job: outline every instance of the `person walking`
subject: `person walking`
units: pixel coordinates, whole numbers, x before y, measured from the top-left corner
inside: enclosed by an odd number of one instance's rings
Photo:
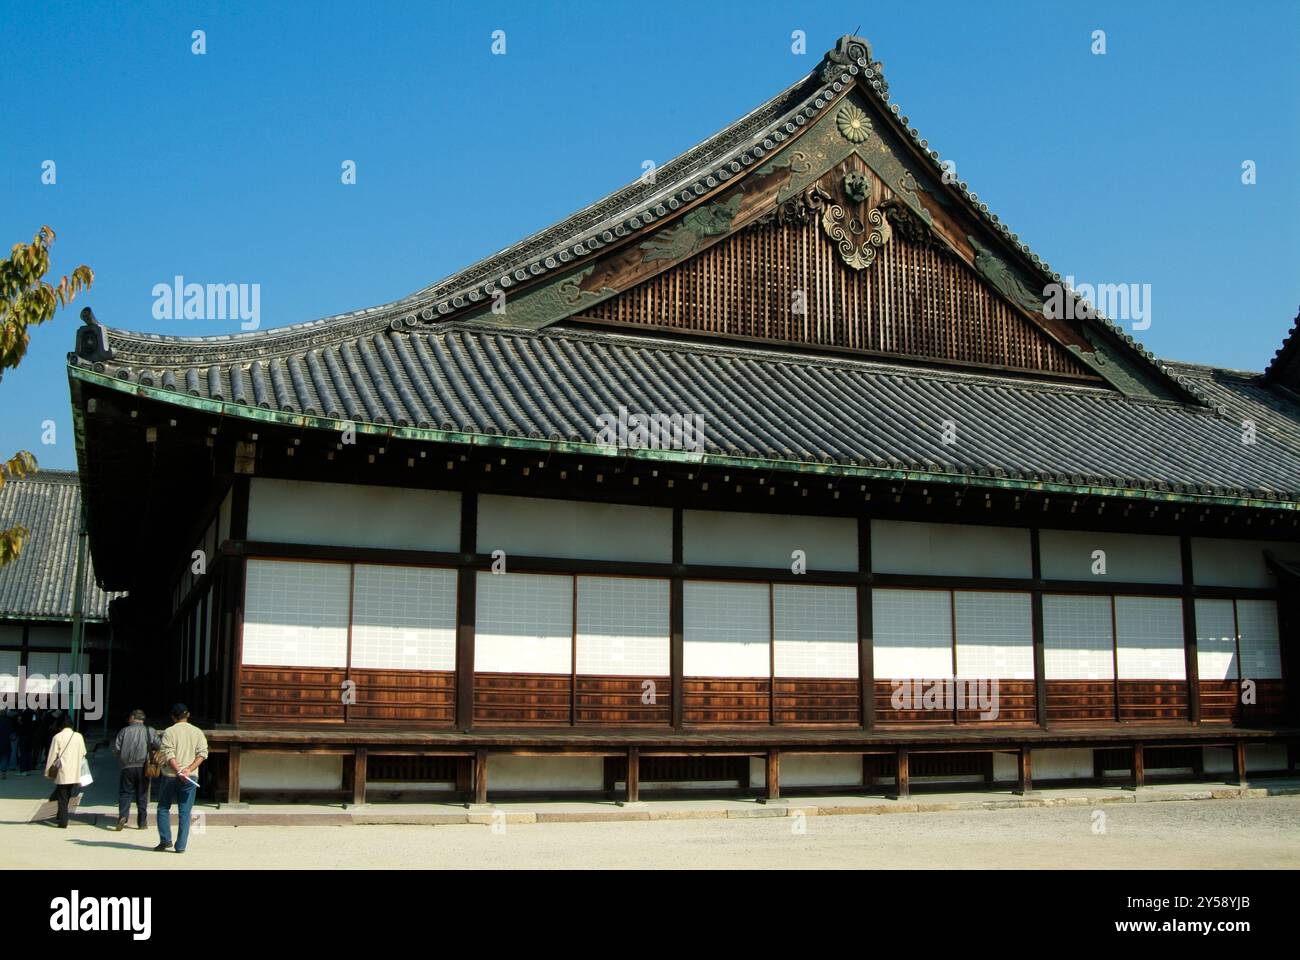
[[[127,725],[119,731],[114,741],[112,750],[120,765],[119,786],[119,815],[115,828],[116,832],[124,829],[129,819],[132,801],[137,805],[137,829],[146,829],[150,786],[150,780],[145,771],[150,751],[159,748],[160,739],[156,729],[145,725],[145,711],[137,709],[130,714]]]
[[[30,707],[19,711],[17,719],[19,758],[19,775],[24,777],[29,775],[36,765],[34,761],[34,744],[37,733],[37,715]]]
[[[7,779],[8,772],[11,768],[17,773],[19,764],[19,753],[17,727],[17,712],[12,710],[0,710],[0,779]]]
[[[196,772],[208,756],[208,744],[202,731],[189,723],[189,711],[185,705],[178,703],[173,706],[171,712],[173,724],[165,730],[161,738],[162,772],[163,777],[157,817],[160,842],[154,849],[160,853],[173,848],[170,820],[170,808],[175,803],[178,807],[178,831],[174,849],[176,853],[183,853],[187,847],[191,813],[197,789]]]
[[[66,829],[69,821],[69,806],[73,797],[79,795],[81,788],[81,768],[86,756],[86,746],[83,736],[74,729],[70,715],[65,715],[62,729],[51,741],[44,770],[46,778],[53,779],[56,785],[51,799],[58,800],[57,822],[59,827]]]

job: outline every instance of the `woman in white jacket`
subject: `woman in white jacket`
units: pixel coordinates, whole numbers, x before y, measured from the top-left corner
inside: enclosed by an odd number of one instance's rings
[[[45,772],[46,777],[55,781],[56,786],[51,799],[56,799],[58,803],[57,823],[60,828],[67,828],[69,820],[69,806],[72,798],[80,793],[81,766],[86,754],[86,746],[83,736],[73,729],[71,715],[65,715],[62,729],[53,737],[48,751]]]

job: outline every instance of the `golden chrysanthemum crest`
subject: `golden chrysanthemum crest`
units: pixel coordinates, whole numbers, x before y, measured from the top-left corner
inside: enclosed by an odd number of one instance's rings
[[[844,104],[837,113],[836,118],[837,129],[842,136],[850,142],[856,144],[864,142],[871,135],[872,129],[870,117],[863,111],[852,104]]]

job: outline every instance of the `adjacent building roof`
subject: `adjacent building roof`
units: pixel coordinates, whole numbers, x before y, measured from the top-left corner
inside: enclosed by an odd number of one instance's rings
[[[1101,487],[1273,501],[1300,501],[1300,406],[1262,382],[1260,376],[1183,364],[1171,369],[1215,398],[1216,407],[1127,397],[1102,387],[1066,385],[1015,377],[928,370],[881,362],[552,326],[532,333],[451,326],[432,330],[389,331],[251,364],[200,361],[160,370],[119,369],[143,394],[233,415],[328,427],[345,420],[407,435],[466,442],[598,447],[602,416],[627,412],[701,415],[705,456],[821,471],[925,474],[937,479],[996,478],[1079,487]],[[1255,443],[1243,443],[1243,419],[1255,423]],[[954,443],[944,443],[945,421],[952,421]],[[656,453],[667,458],[699,456],[685,451]],[[101,379],[84,366],[73,375]]]
[[[1271,381],[1284,385],[1300,394],[1300,315],[1298,315],[1294,324],[1265,371],[1264,376]]]
[[[29,478],[9,481],[0,490],[0,529],[22,524],[30,532],[18,559],[0,569],[0,619],[23,620],[71,620],[73,616],[81,494],[77,473],[70,471],[43,470]],[[109,601],[116,596],[98,588],[88,554],[82,614],[87,621],[107,621]]]

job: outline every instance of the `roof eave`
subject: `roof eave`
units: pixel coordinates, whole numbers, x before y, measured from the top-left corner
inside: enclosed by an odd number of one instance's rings
[[[341,420],[315,415],[300,414],[182,394],[157,387],[127,382],[71,363],[68,368],[71,382],[92,384],[122,393],[223,417],[234,417],[249,421],[338,433],[349,426],[359,434],[423,442],[536,451],[607,458],[763,470],[852,479],[935,483],[979,488],[1113,498],[1143,502],[1200,504],[1211,506],[1290,511],[1300,510],[1300,499],[1191,493],[1138,487],[1067,483],[1008,476],[940,472],[859,464],[798,461],[699,453],[683,450],[625,449],[589,442],[449,431],[439,429]],[[79,458],[82,432],[78,429]]]

